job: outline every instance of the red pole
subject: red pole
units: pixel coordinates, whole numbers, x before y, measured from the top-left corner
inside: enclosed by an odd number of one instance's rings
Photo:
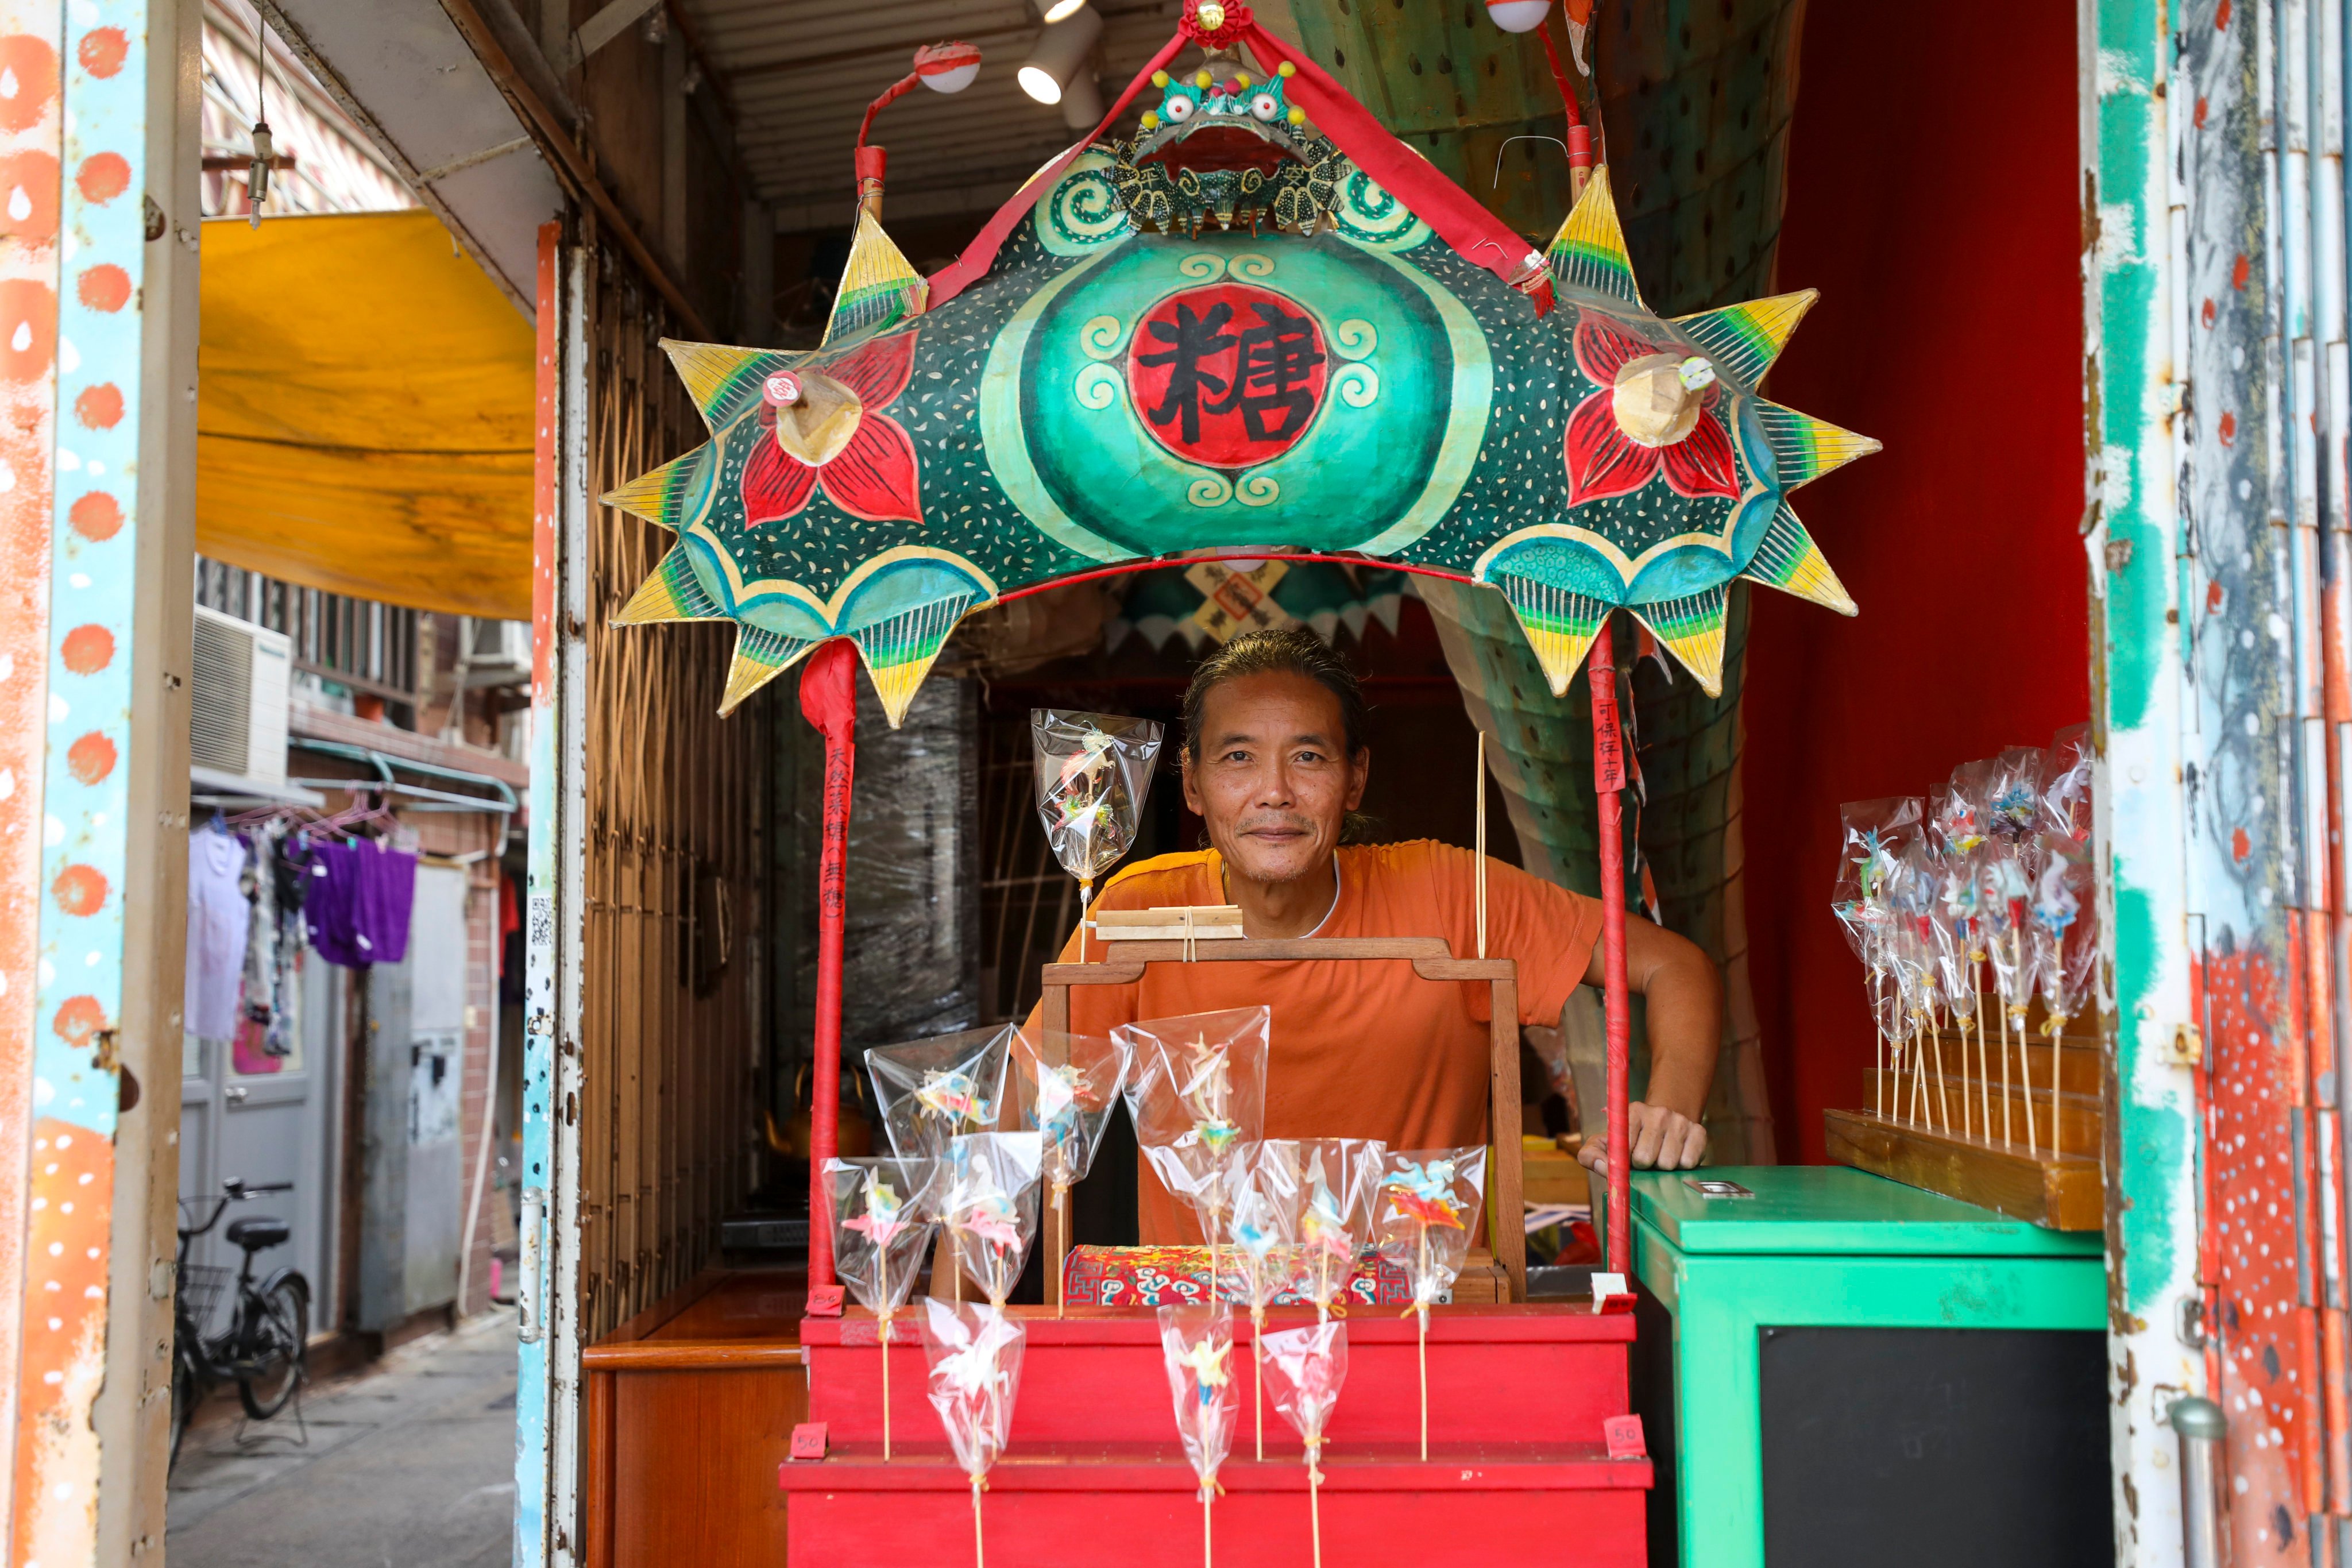
[[[841,1066],[841,1019],[845,895],[845,855],[855,764],[855,651],[850,642],[836,639],[824,643],[809,657],[801,678],[800,695],[803,714],[825,736],[826,754],[819,881],[820,914],[814,1020],[814,1058],[811,1092],[810,1216],[808,1286],[812,1290],[835,1284],[828,1185],[824,1166],[838,1151],[838,1099]]]
[[[1628,1127],[1630,1010],[1625,940],[1625,905],[1621,795],[1625,780],[1610,619],[1605,616],[1592,644],[1588,670],[1590,688],[1600,844],[1607,1043],[1606,1057],[1608,1177],[1606,1260],[1609,1272],[1630,1272],[1630,1153]]]

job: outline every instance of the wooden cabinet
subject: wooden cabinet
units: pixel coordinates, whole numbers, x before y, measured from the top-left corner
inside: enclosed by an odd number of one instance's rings
[[[584,1352],[585,1521],[583,1557],[588,1568],[694,1563],[698,1568],[776,1568],[786,1552],[786,1500],[774,1481],[808,1402],[799,1340],[805,1274],[797,1269],[709,1270]]]

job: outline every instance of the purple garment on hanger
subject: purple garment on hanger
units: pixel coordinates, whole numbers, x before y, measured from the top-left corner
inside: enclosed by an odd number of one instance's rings
[[[311,947],[329,962],[347,968],[402,962],[408,944],[417,859],[416,855],[390,849],[378,842],[363,840],[354,843],[320,843],[312,848],[310,888],[303,909]]]

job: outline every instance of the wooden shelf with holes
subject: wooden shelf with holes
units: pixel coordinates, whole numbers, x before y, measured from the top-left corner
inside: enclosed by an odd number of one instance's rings
[[[2097,1231],[2104,1226],[2105,1048],[2094,1017],[2072,1021],[2053,1045],[2038,1005],[2026,1017],[2022,1041],[2013,1029],[2005,1044],[1997,1025],[1983,1042],[1948,1028],[1935,1030],[1900,1067],[1883,1065],[1867,1076],[1868,1109],[1823,1113],[1830,1159],[2059,1231]]]

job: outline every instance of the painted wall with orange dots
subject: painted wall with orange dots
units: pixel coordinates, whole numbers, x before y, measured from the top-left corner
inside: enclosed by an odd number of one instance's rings
[[[112,0],[0,0],[0,1429],[10,1448],[0,1472],[10,1561],[59,1568],[96,1560],[100,1444],[90,1418],[103,1381],[118,1084],[115,1028],[123,1013],[131,651],[133,640],[147,100],[145,6]]]

